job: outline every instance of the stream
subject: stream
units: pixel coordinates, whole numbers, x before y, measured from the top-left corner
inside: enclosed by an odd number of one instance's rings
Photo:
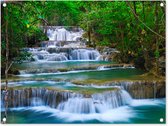
[[[144,71],[128,66],[115,66],[109,67],[109,65],[113,65],[117,63],[111,61],[103,60],[99,51],[95,49],[86,47],[85,43],[82,42],[82,34],[85,32],[79,28],[68,30],[63,27],[53,26],[55,27],[49,27],[47,32],[49,39],[49,41],[42,42],[41,47],[33,48],[22,49],[32,54],[32,59],[21,64],[14,63],[13,67],[19,70],[20,74],[14,76],[19,80],[9,81],[9,105],[7,123],[14,124],[18,123],[22,124],[27,123],[52,123],[50,124],[59,123],[101,123],[105,123],[107,124],[112,123],[119,124],[123,123],[125,124],[132,123],[165,123],[166,105],[165,97],[156,97],[155,87],[150,90],[150,94],[144,95],[143,88],[141,93],[136,93],[135,89],[129,89],[133,84],[131,83],[123,82],[112,84],[104,84],[102,82],[129,79],[134,79],[137,75],[142,75]],[[4,116],[4,101],[3,103],[4,96],[2,90],[1,101],[1,115]],[[164,122],[160,122],[160,118],[164,118]],[[3,81],[2,86],[6,84]]]

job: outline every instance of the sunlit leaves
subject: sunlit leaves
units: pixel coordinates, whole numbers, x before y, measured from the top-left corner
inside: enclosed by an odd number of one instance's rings
[[[160,54],[158,50],[157,50],[153,53],[155,54],[155,58],[159,58]]]

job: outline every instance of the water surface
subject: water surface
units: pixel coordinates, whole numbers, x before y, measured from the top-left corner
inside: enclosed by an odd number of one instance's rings
[[[156,99],[154,100],[144,99],[142,100],[134,100],[133,103],[128,106],[125,106],[110,110],[108,112],[91,114],[76,114],[60,112],[59,110],[50,108],[46,106],[30,107],[28,108],[26,107],[11,109],[8,112],[8,123],[21,123],[19,124],[28,123],[41,123],[39,124],[45,123],[43,124],[50,123],[50,124],[57,123],[68,123],[66,124],[73,123],[92,123],[90,124],[99,123],[103,123],[110,124],[108,123],[117,124],[128,124],[128,123],[132,124],[134,123],[139,124],[144,123],[150,123],[154,124],[155,123],[159,124],[161,123],[165,123],[165,121],[164,122],[160,122],[160,118],[162,118],[165,120],[165,107],[166,109],[165,103],[165,99]],[[2,117],[4,113],[2,111]]]

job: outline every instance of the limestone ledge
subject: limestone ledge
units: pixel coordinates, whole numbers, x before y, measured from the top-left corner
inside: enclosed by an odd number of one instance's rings
[[[92,85],[92,86],[96,85],[103,86],[119,86],[126,90],[132,97],[136,99],[151,98],[164,98],[166,93],[166,89],[165,80],[130,80],[110,81],[103,83],[101,83],[98,81],[96,82],[99,82],[99,83],[95,83],[94,84],[92,79],[92,81],[90,79],[90,81],[91,83],[88,83],[89,81],[87,83],[87,84],[85,82],[85,84],[81,81],[82,82],[78,81],[73,81],[74,84],[82,85]]]

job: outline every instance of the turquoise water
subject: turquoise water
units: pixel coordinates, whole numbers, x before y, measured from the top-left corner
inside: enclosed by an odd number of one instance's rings
[[[65,72],[47,73],[40,73],[26,74],[22,74],[18,76],[21,77],[38,78],[51,79],[49,78],[54,79],[52,78],[67,80],[78,80],[93,79],[104,80],[108,79],[123,78],[130,78],[136,75],[139,75],[144,73],[144,71],[136,69],[128,68],[125,69],[123,68],[118,69],[114,68],[116,69],[112,69],[96,70],[98,69],[90,70],[77,70]],[[74,68],[79,67],[77,68],[87,67],[85,68],[90,67],[96,65],[100,65],[111,64],[115,62],[99,61],[70,61],[68,62],[38,62],[26,63],[14,65],[15,68],[19,70],[24,70],[37,69],[41,70],[46,69],[63,69]]]
[[[89,85],[77,85],[70,82],[66,82],[62,81],[61,82],[49,81],[21,81],[17,82],[9,82],[9,87],[13,87],[26,88],[45,88],[60,89],[69,90],[73,90],[77,91],[78,90],[82,90],[84,89],[89,90],[94,89],[92,90],[107,89],[112,89],[115,87],[111,86],[105,86]],[[3,82],[2,84],[4,84]]]
[[[135,69],[127,68],[129,69],[119,69],[105,70],[101,70],[99,71],[95,70],[95,71],[93,70],[89,71],[85,70],[75,71],[66,72],[56,73],[48,73],[44,74],[46,73],[38,74],[25,74],[20,77],[24,77],[39,78],[51,79],[55,78],[59,79],[68,80],[80,80],[91,79],[104,80],[104,79],[108,80],[108,79],[112,80],[118,78],[123,78],[127,79],[135,76],[136,75],[140,75],[144,73],[143,71]]]
[[[119,107],[119,108],[111,110],[108,110],[110,111],[99,114],[78,114],[64,113],[59,111],[55,109],[52,109],[48,107],[44,106],[34,107],[24,108],[20,108],[12,109],[8,111],[8,117],[7,122],[10,123],[21,123],[19,124],[28,123],[38,123],[42,124],[51,123],[49,124],[56,123],[92,123],[90,124],[99,123],[105,123],[110,124],[108,123],[117,124],[121,124],[119,123],[126,124],[130,124],[136,123],[140,124],[149,123],[155,124],[154,123],[160,124],[165,122],[166,121],[160,122],[160,118],[163,118],[165,121],[165,99],[159,99],[151,100],[147,99],[145,100],[134,100],[133,103],[128,106]],[[2,117],[4,113],[2,111]]]
[[[13,67],[14,68],[21,70],[32,69],[53,69],[62,68],[67,69],[65,68],[80,67],[89,67],[93,65],[100,65],[107,64],[105,65],[110,64],[112,64],[116,62],[100,61],[65,61],[59,62],[53,61],[49,61],[47,62],[31,62],[19,64],[14,64]]]
[[[27,123],[33,124],[38,123],[42,124],[43,123],[47,124],[48,123],[52,124],[57,123],[90,123],[92,124],[97,123],[118,124],[123,123],[121,124],[148,123],[166,123],[164,122],[160,122],[160,118],[163,118],[165,120],[165,113],[166,107],[165,103],[166,103],[165,99],[158,99],[152,100],[154,99],[137,100],[133,99],[132,103],[128,105],[106,111],[102,113],[77,114],[71,113],[66,113],[56,109],[53,109],[47,106],[26,107],[12,108],[8,109],[8,114],[7,123],[15,124],[18,123],[22,124]],[[28,74],[24,74],[17,76],[23,79],[30,78],[34,81],[26,81],[10,82],[9,85],[11,87],[22,87],[26,88],[31,87],[48,87],[53,89],[74,90],[84,90],[82,89],[89,90],[94,90],[100,88],[105,88],[110,89],[112,87],[101,87],[93,85],[87,86],[74,85],[71,81],[78,80],[87,80],[91,79],[104,81],[103,80],[127,79],[133,79],[136,75],[140,75],[144,73],[144,71],[136,69],[130,68],[123,68],[121,69],[114,69],[92,70],[83,70],[73,71],[54,73],[46,73]],[[95,65],[111,64],[113,62],[107,62],[101,61],[103,62],[87,61],[83,62],[83,61],[78,62],[76,61],[71,61],[69,62],[38,62],[18,64],[13,66],[17,69],[21,70],[38,69],[53,69],[75,67],[87,67]],[[50,81],[53,79],[61,79],[61,82],[55,81]],[[45,81],[35,81],[35,79],[41,79]],[[4,113],[2,110],[1,115],[3,118]]]

